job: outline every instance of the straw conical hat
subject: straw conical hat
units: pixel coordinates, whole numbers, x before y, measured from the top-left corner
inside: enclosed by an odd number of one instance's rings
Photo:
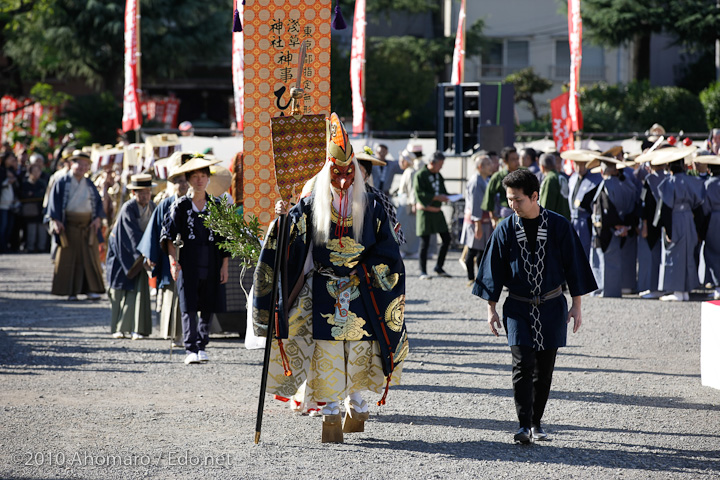
[[[684,146],[680,147],[671,147],[660,149],[651,161],[651,165],[659,165],[671,163],[675,161],[680,160],[694,153],[698,148],[694,146]]]
[[[175,170],[169,175],[168,180],[171,181],[175,178],[186,173],[206,168],[221,162],[217,158],[216,160],[213,156],[196,153],[191,159]]]
[[[569,150],[565,151],[560,154],[561,158],[567,160],[571,160],[577,162],[589,162],[595,159],[598,154],[597,152],[590,150],[578,149],[576,150]]]

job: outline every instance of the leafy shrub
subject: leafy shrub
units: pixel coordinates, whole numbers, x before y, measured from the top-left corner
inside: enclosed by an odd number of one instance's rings
[[[699,94],[700,100],[705,110],[705,117],[708,129],[716,128],[720,127],[720,82],[714,82]]]
[[[668,131],[701,131],[705,129],[705,112],[699,99],[689,91],[678,87],[652,87],[646,80],[623,85],[612,86],[604,83],[600,83],[581,89],[581,98],[580,103],[583,114],[585,132],[615,132],[644,131],[655,123],[660,123]]]

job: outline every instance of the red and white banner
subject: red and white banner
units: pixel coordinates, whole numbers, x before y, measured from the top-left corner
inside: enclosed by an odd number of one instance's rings
[[[172,96],[170,97],[157,97],[145,98],[141,105],[141,112],[148,121],[155,121],[161,123],[166,128],[176,128],[180,100]]]
[[[125,132],[138,129],[142,122],[141,112],[137,86],[137,70],[138,54],[137,35],[138,31],[137,18],[137,4],[138,0],[126,0],[124,30],[125,52],[124,57],[125,61],[124,70],[125,77],[123,100],[123,109],[122,128]]]
[[[561,152],[574,149],[574,141],[572,125],[572,120],[568,110],[569,92],[565,92],[551,100],[551,111],[553,136],[556,151]]]
[[[466,4],[466,0],[462,0],[458,20],[458,24],[452,62],[451,84],[458,85],[464,82],[465,43]]]
[[[569,104],[569,112],[572,123],[572,129],[574,132],[583,129],[583,123],[579,105],[578,91],[581,65],[582,61],[582,21],[580,11],[580,0],[568,0],[568,24],[570,55],[570,78],[569,87],[570,91]]]
[[[14,121],[17,115],[16,109],[18,109],[19,103],[16,99],[8,95],[4,95],[0,100],[0,141],[5,141],[8,137],[8,133],[13,129]]]
[[[40,135],[40,123],[44,109],[43,105],[39,102],[35,102],[33,105],[32,117],[30,122],[31,126],[31,131],[32,135],[36,137]]]
[[[236,128],[238,132],[243,131],[244,127],[244,37],[243,32],[232,32],[232,75]],[[236,0],[234,0],[235,5],[234,9],[238,10],[241,23],[244,23],[244,5]]]
[[[54,115],[54,109],[44,107],[41,103],[29,98],[21,99],[17,99],[9,95],[5,95],[0,100],[0,142],[6,141],[10,132],[14,130],[20,130],[35,137],[41,136],[40,126],[43,114],[50,118]]]
[[[353,122],[352,134],[360,134],[364,131],[366,114],[365,109],[365,88],[364,84],[365,56],[366,5],[365,0],[357,0],[355,7],[351,52],[350,76],[352,96]]]

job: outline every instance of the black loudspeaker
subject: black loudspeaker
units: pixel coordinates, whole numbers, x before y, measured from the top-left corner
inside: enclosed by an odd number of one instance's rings
[[[496,136],[499,130],[490,130],[481,138],[481,129],[490,126],[502,126],[501,132],[502,144],[496,151],[500,151],[503,147],[514,143],[514,87],[510,84],[492,84],[466,83],[458,85],[442,83],[438,85],[437,142],[439,151],[451,151],[456,154],[472,151],[477,144],[485,137],[485,143],[491,141],[489,136]]]

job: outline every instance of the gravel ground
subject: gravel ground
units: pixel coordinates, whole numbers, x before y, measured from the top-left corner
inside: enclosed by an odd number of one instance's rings
[[[446,268],[455,278],[418,281],[416,261],[408,262],[406,319],[412,348],[400,386],[391,389],[386,407],[372,407],[365,433],[346,435],[346,444],[320,444],[321,419],[292,415],[286,405],[272,400],[266,402],[261,444],[253,443],[262,351],[247,351],[237,336],[214,336],[208,349],[210,364],[185,366],[179,353],[169,357],[168,341],[155,338],[138,341],[110,339],[108,300],[71,302],[49,295],[52,268],[46,255],[0,256],[0,404],[0,478],[219,478],[388,479],[421,478],[717,478],[720,474],[720,391],[700,386],[700,294],[687,303],[665,304],[629,296],[622,299],[583,298],[584,325],[560,353],[544,423],[553,441],[520,447],[511,443],[516,424],[510,378],[510,352],[503,339],[492,336],[485,322],[485,303],[470,295],[455,252],[450,254]]]

